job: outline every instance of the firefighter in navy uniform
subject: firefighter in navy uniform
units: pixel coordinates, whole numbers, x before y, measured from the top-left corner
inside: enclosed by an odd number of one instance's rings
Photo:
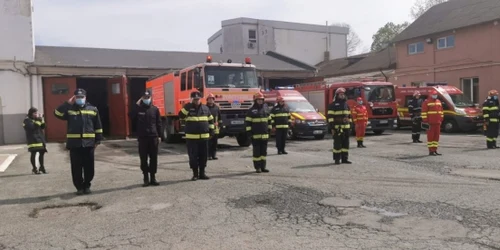
[[[342,163],[347,164],[351,164],[352,162],[348,160],[349,140],[351,117],[351,112],[349,107],[347,103],[345,94],[346,90],[344,88],[340,88],[335,91],[335,96],[332,103],[328,107],[328,111],[327,115],[329,127],[333,137],[333,158],[336,165]]]
[[[498,148],[496,141],[499,134],[499,126],[500,114],[498,96],[498,90],[491,90],[488,97],[483,104],[483,116],[486,129],[485,132],[487,143],[487,148],[490,149]]]
[[[38,113],[38,109],[33,107],[29,109],[26,119],[23,121],[23,126],[26,134],[26,138],[28,146],[28,150],[31,154],[30,161],[32,165],[32,173],[34,174],[47,173],[45,169],[44,162],[44,154],[47,152],[46,147],[45,137],[43,133],[43,129],[45,129],[45,123],[42,117],[43,116]],[[39,155],[39,161],[40,167],[41,168],[37,169],[36,164],[36,156],[37,152]]]
[[[277,150],[279,155],[284,154],[289,154],[285,150],[285,146],[289,128],[291,121],[291,115],[288,108],[285,104],[284,100],[280,95],[277,99],[277,105],[271,110],[271,114],[272,122],[273,132],[275,132]]]
[[[248,111],[245,120],[246,127],[246,131],[251,137],[252,141],[253,153],[253,163],[257,173],[261,173],[262,172],[266,173],[270,171],[266,167],[267,145],[268,145],[269,133],[272,128],[271,122],[272,122],[271,116],[268,113],[264,104],[264,96],[261,92],[254,94],[254,104]]]
[[[137,121],[138,148],[140,159],[140,167],[143,174],[143,187],[150,186],[148,185],[158,186],[159,184],[156,179],[156,175],[158,162],[158,151],[161,140],[162,122],[158,108],[152,104],[151,93],[146,91],[141,98],[137,102],[137,107],[130,112],[130,118]],[[149,158],[149,165],[148,162],[148,156]]]
[[[78,89],[74,92],[74,96],[57,108],[54,112],[55,116],[59,119],[67,121],[66,147],[70,152],[71,171],[72,175],[73,183],[77,190],[77,195],[86,194],[91,194],[90,190],[91,182],[94,176],[94,156],[95,148],[101,143],[103,130],[98,110],[96,107],[86,102],[86,91],[82,89]]]
[[[192,180],[195,181],[198,179],[207,180],[210,178],[205,174],[205,169],[207,164],[208,150],[208,141],[211,136],[214,136],[214,120],[209,108],[201,103],[200,99],[201,97],[201,93],[197,91],[193,91],[190,95],[191,103],[186,104],[179,112],[179,117],[185,121],[185,135],[189,159],[189,165],[193,172]]]
[[[408,106],[408,110],[410,114],[412,122],[412,139],[413,143],[422,143],[422,141],[420,141],[420,133],[422,129],[422,119],[421,115],[422,107],[421,109],[422,104],[422,100],[420,99],[421,95],[419,91],[415,91],[413,95],[413,97]]]
[[[220,129],[223,125],[222,117],[220,111],[219,107],[215,104],[215,97],[213,94],[209,94],[206,99],[207,101],[207,107],[209,108],[212,115],[214,119],[214,127],[215,125],[214,134],[216,134],[209,139],[208,160],[217,160],[216,154],[218,142],[218,134],[220,133]]]

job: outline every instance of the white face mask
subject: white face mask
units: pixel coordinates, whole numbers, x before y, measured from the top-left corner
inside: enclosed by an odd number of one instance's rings
[[[437,95],[432,95],[432,97],[433,99],[437,99]]]

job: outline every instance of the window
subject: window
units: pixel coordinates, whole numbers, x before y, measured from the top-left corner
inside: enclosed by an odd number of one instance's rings
[[[181,74],[181,91],[187,90],[186,89],[186,72],[185,72]]]
[[[57,83],[59,84],[52,84],[51,91],[52,94],[55,95],[65,95],[69,93],[69,86],[66,84],[61,84]]]
[[[466,97],[471,100],[472,100],[473,103],[478,103],[479,101],[479,78],[462,78],[461,81],[461,89]]]
[[[437,42],[437,48],[440,49],[450,48],[454,47],[455,43],[455,39],[454,35],[450,35],[452,36],[442,37],[444,38],[439,38]]]
[[[361,96],[361,92],[359,88],[348,88],[346,91],[346,95],[347,99],[356,100],[356,98]]]
[[[415,54],[423,53],[424,51],[424,43],[422,42],[416,42],[418,43],[409,44],[408,47],[408,54],[412,55]]]
[[[205,73],[205,86],[209,88],[258,88],[258,80],[255,68],[251,68],[247,67],[243,68],[215,66],[206,66],[204,71]]]
[[[193,88],[193,76],[194,70],[192,70],[188,72],[187,87],[188,91],[189,90]]]
[[[250,42],[256,42],[257,40],[256,34],[256,30],[248,30],[249,43]]]

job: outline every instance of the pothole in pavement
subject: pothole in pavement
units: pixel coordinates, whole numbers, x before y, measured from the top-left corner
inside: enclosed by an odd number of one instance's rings
[[[40,218],[40,217],[44,218],[63,217],[75,215],[79,215],[92,212],[101,208],[99,204],[91,202],[87,203],[69,204],[47,206],[40,208],[35,208],[29,215],[29,217],[34,218]]]

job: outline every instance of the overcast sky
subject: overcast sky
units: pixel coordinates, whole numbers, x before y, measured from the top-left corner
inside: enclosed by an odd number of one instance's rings
[[[336,23],[349,23],[363,42],[358,52],[369,49],[372,41],[372,35],[387,22],[401,23],[410,20],[410,8],[416,0],[139,0],[34,0],[34,24],[36,44],[41,45],[99,47],[109,48],[208,52],[207,39],[221,27],[221,21],[238,17],[244,17],[315,24]]]

